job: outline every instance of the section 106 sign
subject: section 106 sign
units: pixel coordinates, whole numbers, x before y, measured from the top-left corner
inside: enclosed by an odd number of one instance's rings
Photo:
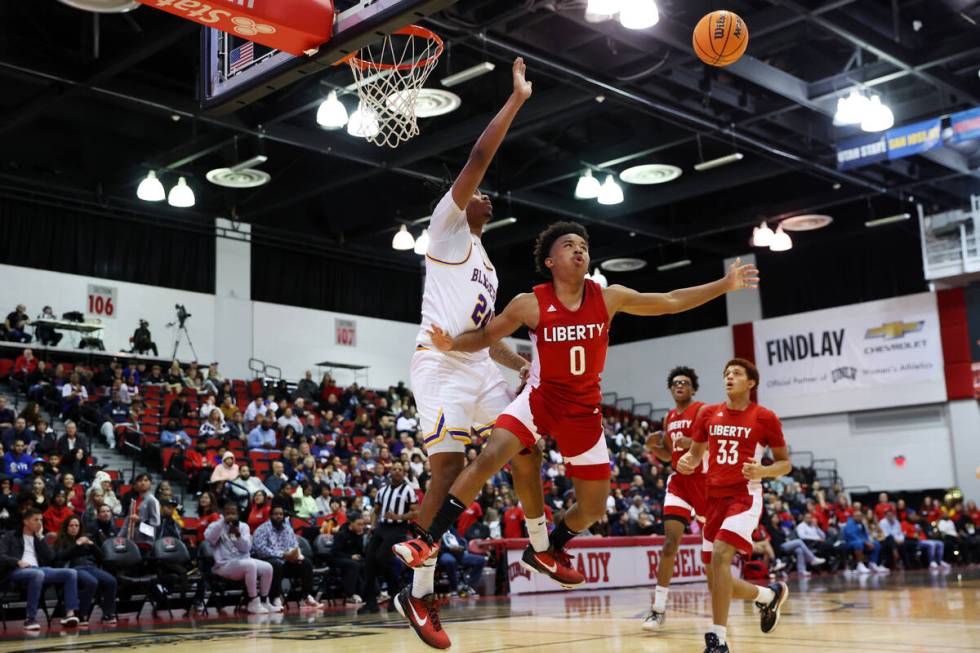
[[[335,318],[335,344],[339,346],[356,347],[356,321],[354,320]]]
[[[92,284],[88,284],[86,307],[86,313],[90,315],[94,315],[99,317],[114,318],[118,309],[117,302],[117,288]]]

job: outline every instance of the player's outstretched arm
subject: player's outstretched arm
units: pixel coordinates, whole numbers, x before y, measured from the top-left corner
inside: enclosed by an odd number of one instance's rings
[[[455,181],[452,188],[453,199],[458,207],[465,207],[478,188],[519,110],[532,94],[532,83],[525,80],[526,67],[522,58],[518,57],[513,64],[513,92],[504,105],[482,134],[472,150],[467,163]]]
[[[652,316],[684,312],[706,303],[726,293],[746,288],[757,288],[759,279],[758,270],[754,265],[748,264],[743,265],[738,258],[730,267],[727,275],[719,280],[703,285],[675,290],[665,293],[642,293],[620,285],[614,285],[606,288],[603,292],[611,312],[621,312],[641,316]]]
[[[518,354],[505,343],[500,341],[490,345],[490,355],[491,359],[503,366],[515,371],[521,372],[524,368],[528,366],[528,361]]]
[[[537,322],[537,299],[532,293],[517,295],[507,306],[502,313],[495,315],[485,327],[463,333],[453,338],[436,324],[428,332],[434,346],[441,351],[478,352],[511,335],[521,327],[526,325],[533,328]]]

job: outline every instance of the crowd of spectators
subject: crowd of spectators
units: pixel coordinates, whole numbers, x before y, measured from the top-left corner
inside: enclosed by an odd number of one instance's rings
[[[79,615],[86,611],[97,588],[102,588],[104,618],[114,620],[114,586],[94,572],[100,568],[92,547],[123,528],[147,552],[160,537],[184,538],[192,548],[207,540],[214,550],[214,573],[245,582],[252,612],[282,610],[282,578],[293,578],[307,607],[319,606],[311,574],[312,564],[300,551],[297,536],[320,548],[337,572],[347,601],[359,603],[364,592],[365,540],[376,519],[377,495],[398,465],[400,478],[421,498],[430,475],[412,396],[403,383],[376,392],[356,385],[339,387],[328,374],[317,383],[309,371],[298,383],[242,383],[224,379],[217,365],[162,366],[118,359],[93,368],[41,361],[26,348],[13,364],[9,382],[26,402],[17,415],[0,395],[0,528],[16,535],[28,533],[27,507],[40,512],[39,533],[57,533],[63,546],[73,537],[73,554],[58,560],[78,569]],[[825,488],[809,468],[795,468],[790,476],[765,481],[765,514],[755,534],[757,555],[767,574],[794,565],[799,573],[843,567],[862,574],[922,566],[940,570],[953,563],[980,563],[980,510],[960,497],[926,498],[916,509],[885,496],[873,507],[851,500],[838,481]],[[591,529],[595,536],[662,534],[662,511],[669,468],[647,451],[644,444],[660,424],[609,410],[602,423],[612,458],[612,488],[605,518]],[[495,562],[467,546],[470,540],[523,536],[523,511],[514,493],[509,467],[496,474],[446,537],[439,563],[453,592],[472,593],[485,565]],[[149,477],[140,477],[132,488],[124,487],[93,459],[90,438],[127,453],[126,443],[136,442],[143,461],[157,467],[165,479],[151,489]],[[548,520],[554,524],[574,501],[574,489],[553,439],[544,438],[542,476]],[[195,507],[185,512],[174,490],[195,497]],[[475,445],[466,454],[471,461],[479,452]],[[60,434],[51,424],[64,419]],[[0,565],[10,564],[0,548]],[[43,560],[28,559],[41,569]]]

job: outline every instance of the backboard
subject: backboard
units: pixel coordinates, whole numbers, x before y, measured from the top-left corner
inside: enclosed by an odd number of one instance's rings
[[[324,72],[345,56],[390,32],[413,23],[454,4],[459,0],[335,0],[336,15],[333,38],[313,56],[296,57],[214,29],[202,28],[202,67],[200,97],[202,108],[216,114],[232,112],[300,79]]]

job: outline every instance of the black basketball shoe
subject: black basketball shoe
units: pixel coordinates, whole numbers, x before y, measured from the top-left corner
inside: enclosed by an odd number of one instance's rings
[[[705,646],[704,653],[731,653],[727,643],[720,643],[718,636],[714,633],[705,633]]]
[[[760,625],[763,633],[769,633],[775,630],[779,620],[781,608],[789,596],[788,586],[783,582],[780,582],[769,585],[769,589],[773,590],[774,594],[774,598],[767,604],[755,602],[760,611]]]

